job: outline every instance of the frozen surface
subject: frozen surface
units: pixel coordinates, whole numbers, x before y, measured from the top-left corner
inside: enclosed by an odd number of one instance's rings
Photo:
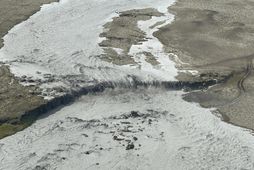
[[[98,35],[103,31],[103,25],[108,22],[121,11],[132,9],[155,8],[167,14],[162,19],[167,19],[167,23],[173,21],[173,16],[169,16],[167,9],[175,0],[61,0],[60,3],[53,3],[42,7],[41,11],[36,13],[27,20],[16,26],[4,37],[4,46],[0,51],[0,60],[10,65],[11,71],[17,76],[26,75],[36,79],[41,76],[36,73],[46,70],[47,74],[52,74],[57,80],[61,79],[65,82],[72,76],[83,81],[92,82],[113,81],[118,82],[127,81],[130,74],[143,81],[163,80],[168,81],[174,80],[177,73],[173,63],[169,60],[167,55],[163,53],[162,47],[160,43],[157,45],[158,40],[153,39],[153,43],[159,48],[157,53],[160,60],[166,60],[161,62],[161,68],[151,70],[127,67],[114,65],[110,63],[104,62],[97,57],[104,51],[97,45],[101,40]],[[119,53],[122,51],[116,49]],[[146,68],[145,63],[143,68]],[[25,67],[29,69],[22,69]],[[149,34],[152,32],[146,32]]]
[[[38,168],[66,170],[72,169],[79,170],[87,169],[120,170],[134,169],[144,170],[153,169],[163,170],[167,169],[178,170],[225,169],[253,169],[254,157],[254,139],[250,132],[223,122],[212,114],[210,110],[203,109],[194,104],[183,101],[181,96],[183,92],[167,91],[156,89],[123,90],[119,89],[114,91],[107,91],[101,94],[84,96],[77,102],[39,120],[30,127],[21,132],[0,141],[0,170],[28,170]],[[127,146],[133,144],[134,148],[126,150]]]
[[[153,169],[163,170],[167,169],[178,170],[221,169],[254,169],[254,139],[249,131],[224,123],[209,110],[201,108],[194,104],[183,101],[182,92],[168,91],[160,89],[117,89],[113,91],[108,90],[100,94],[93,94],[82,97],[76,102],[38,120],[30,127],[12,136],[0,140],[0,170],[35,170],[39,169],[80,170],[86,169],[119,170],[135,169],[144,170]],[[18,77],[26,76],[35,80],[40,79],[40,86],[44,89],[60,86],[67,89],[75,85],[89,85],[105,81],[114,81],[118,82],[131,81],[129,75],[133,75],[143,81],[150,81],[154,80],[169,81],[174,80],[177,72],[173,62],[169,60],[169,55],[164,53],[162,45],[152,34],[160,27],[172,21],[173,16],[168,13],[166,7],[172,4],[174,0],[61,0],[61,2],[43,6],[42,10],[26,21],[14,27],[4,39],[5,46],[0,50],[0,60],[9,64],[12,71]],[[101,40],[98,35],[102,32],[102,26],[120,11],[141,8],[152,8],[157,9],[165,15],[161,17],[155,17],[147,21],[140,21],[138,25],[147,35],[148,41],[132,46],[130,53],[141,67],[123,66],[118,66],[101,61],[98,57],[102,52],[98,45]],[[159,64],[155,67],[145,60],[142,52],[148,52],[155,56]],[[159,22],[162,23],[154,27],[150,27]],[[115,49],[120,55],[121,49]]]
[[[173,79],[177,72],[174,62],[170,59],[170,54],[165,53],[163,45],[157,38],[153,36],[154,31],[155,33],[159,28],[164,26],[170,23],[174,18],[172,14],[168,13],[167,6],[162,6],[157,8],[159,12],[160,12],[165,15],[158,17],[152,17],[152,19],[145,21],[139,21],[138,24],[139,28],[146,33],[147,37],[147,41],[137,45],[133,45],[130,50],[129,55],[134,56],[134,58],[135,62],[139,63],[140,66],[139,66],[141,70],[145,72],[149,72],[156,75],[156,77],[160,77],[160,79],[164,80],[168,80],[169,77],[173,78],[170,80],[175,80],[177,79]],[[155,66],[154,66],[146,61],[146,55],[142,52],[147,52],[151,54],[156,60],[159,64]],[[153,27],[156,24],[161,22],[163,24],[158,24],[157,26]]]

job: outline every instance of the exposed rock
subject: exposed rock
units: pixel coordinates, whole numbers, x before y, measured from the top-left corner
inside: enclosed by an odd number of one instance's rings
[[[131,116],[135,118],[138,117],[140,117],[139,113],[136,111],[131,111]]]
[[[134,149],[135,145],[133,143],[129,143],[126,148],[126,150],[130,150]]]

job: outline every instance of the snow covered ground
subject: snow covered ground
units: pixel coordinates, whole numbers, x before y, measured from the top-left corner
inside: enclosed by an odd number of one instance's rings
[[[161,44],[157,39],[150,41],[146,44],[158,48],[154,53],[158,54],[161,65],[154,68],[147,63],[143,63],[141,68],[125,66],[119,66],[100,60],[97,56],[103,53],[97,42],[101,41],[99,34],[103,32],[103,25],[119,14],[119,11],[134,9],[155,8],[166,15],[157,19],[156,17],[152,18],[150,23],[154,23],[157,21],[164,20],[168,23],[173,20],[173,15],[169,14],[167,10],[168,5],[169,7],[175,0],[80,0],[62,0],[58,3],[53,3],[48,5],[44,5],[41,10],[25,21],[11,29],[8,34],[4,37],[4,46],[0,51],[0,60],[10,65],[11,71],[17,76],[22,77],[22,75],[30,76],[33,80],[45,80],[44,75],[52,74],[56,82],[62,81],[68,86],[73,85],[73,77],[78,80],[86,81],[85,85],[95,82],[112,81],[118,82],[129,81],[129,75],[133,75],[143,81],[148,81],[159,80],[170,81],[175,80],[175,76],[178,74],[174,64],[164,52]],[[144,30],[151,39],[152,32],[157,30],[159,26],[153,29],[145,28]],[[144,48],[140,48],[137,52],[143,52]],[[70,76],[71,80],[67,81]],[[41,83],[43,81],[36,81]]]
[[[152,89],[141,89],[133,90],[127,89],[109,90],[99,94],[93,94],[85,96],[73,104],[65,107],[46,117],[40,119],[30,127],[21,132],[0,141],[0,170],[7,170],[53,169],[66,170],[75,169],[80,170],[88,169],[117,170],[137,169],[141,170],[156,169],[163,170],[167,169],[172,170],[230,169],[253,169],[254,155],[254,142],[253,137],[250,132],[223,122],[217,117],[212,114],[210,110],[201,108],[197,105],[183,101],[181,96],[183,92],[169,91],[150,88]]]
[[[84,96],[74,103],[57,110],[53,113],[40,118],[30,127],[14,135],[0,140],[0,170],[24,170],[55,169],[64,170],[75,169],[79,170],[88,169],[116,170],[138,169],[143,170],[152,169],[192,170],[207,169],[254,169],[254,138],[249,131],[224,123],[209,110],[192,103],[185,102],[182,98],[183,92],[171,91],[157,88],[139,89],[126,89],[107,90],[102,93]],[[105,81],[129,81],[129,75],[134,75],[144,81],[161,80],[173,81],[177,73],[174,65],[163,51],[162,45],[152,35],[161,25],[151,28],[156,22],[166,20],[164,24],[172,21],[174,17],[166,12],[166,7],[171,5],[175,1],[165,0],[62,0],[56,4],[44,5],[41,11],[32,16],[26,21],[14,27],[4,39],[5,46],[0,50],[0,60],[9,64],[12,71],[16,76],[26,75],[38,79],[47,79],[51,73],[56,80],[51,84],[47,82],[40,84],[42,88],[59,85],[64,86],[68,78],[83,80],[87,83]],[[102,53],[97,43],[101,40],[98,35],[102,32],[102,26],[120,11],[124,10],[150,7],[158,9],[166,15],[161,17],[153,17],[150,21],[139,21],[139,27],[148,34],[149,41],[133,46],[130,51],[136,61],[140,62],[142,67],[118,66],[102,61],[96,57]],[[145,50],[156,56],[161,65],[154,67],[142,59],[142,54]]]

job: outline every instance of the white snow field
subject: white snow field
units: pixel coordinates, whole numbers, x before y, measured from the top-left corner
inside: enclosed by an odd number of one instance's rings
[[[175,0],[62,0],[58,3],[53,3],[48,5],[44,5],[41,10],[25,21],[11,29],[8,34],[4,37],[4,46],[0,51],[0,61],[4,62],[10,65],[11,71],[17,76],[21,77],[25,75],[37,80],[38,79],[44,80],[43,75],[51,74],[55,81],[60,81],[64,82],[66,86],[71,86],[75,74],[75,79],[85,81],[84,85],[88,84],[106,81],[117,82],[129,81],[129,75],[133,75],[141,81],[149,81],[158,80],[169,81],[176,80],[177,70],[175,67],[174,62],[169,59],[169,54],[164,53],[161,43],[152,36],[152,32],[156,31],[161,26],[151,29],[142,26],[148,24],[141,24],[141,28],[152,40],[146,43],[140,48],[135,50],[135,52],[142,52],[148,49],[148,45],[154,48],[149,50],[156,55],[161,64],[155,68],[146,62],[140,63],[142,67],[120,66],[114,65],[110,63],[102,61],[97,57],[104,52],[97,44],[103,39],[98,37],[103,31],[103,25],[110,21],[113,17],[118,16],[119,11],[123,11],[133,9],[154,8],[166,15],[162,17],[152,17],[150,24],[162,20],[167,20],[166,23],[170,22],[175,18],[167,12],[167,7],[173,4]],[[39,81],[42,87],[43,81]],[[69,82],[67,78],[72,77]]]
[[[254,138],[250,131],[223,122],[211,112],[214,110],[205,109],[196,104],[186,102],[182,99],[183,91],[171,91],[160,88],[120,89],[109,90],[99,93],[86,95],[69,105],[54,111],[40,118],[30,127],[13,135],[0,140],[0,170],[119,170],[249,170],[254,169]],[[176,66],[169,58],[169,54],[164,53],[162,44],[152,35],[158,28],[172,21],[174,17],[166,11],[167,7],[173,4],[174,0],[61,0],[61,2],[43,6],[41,10],[22,23],[14,27],[4,38],[4,46],[0,51],[0,60],[10,65],[11,71],[18,77],[25,75],[39,81],[42,88],[48,88],[56,86],[63,86],[67,88],[72,83],[77,85],[90,84],[106,81],[129,81],[129,75],[133,75],[143,81],[174,81],[177,74]],[[148,41],[131,47],[130,53],[141,67],[127,65],[123,66],[118,66],[102,61],[97,57],[103,52],[98,45],[99,35],[103,30],[103,25],[108,22],[120,11],[138,8],[155,8],[166,15],[159,17],[155,17],[147,21],[141,21],[137,24],[147,35]],[[160,63],[159,66],[153,66],[146,62],[142,55],[143,51],[152,53]],[[161,25],[152,28],[150,27],[159,21],[166,21]],[[42,80],[54,77],[54,81],[50,83]],[[121,54],[120,49],[115,50]]]
[[[84,96],[78,101],[73,104],[56,111],[52,114],[38,120],[30,127],[12,136],[0,140],[0,170],[33,170],[41,169],[51,170],[55,169],[60,170],[90,170],[94,169],[109,170],[195,170],[207,169],[212,170],[222,169],[233,170],[253,169],[254,153],[254,142],[253,137],[250,132],[223,122],[217,117],[212,114],[210,110],[201,108],[197,105],[183,101],[181,96],[183,92],[169,91],[150,88],[152,89],[138,89],[133,91],[128,89],[108,90],[102,93]]]

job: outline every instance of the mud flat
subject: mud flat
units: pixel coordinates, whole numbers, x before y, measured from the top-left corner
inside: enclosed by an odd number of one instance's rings
[[[208,1],[198,0],[178,0],[169,10],[175,14],[175,21],[171,24],[164,27],[154,34],[164,45],[167,52],[173,52],[179,56],[177,61],[183,63],[179,68],[189,68],[200,71],[198,75],[183,74],[179,74],[178,79],[190,80],[201,79],[206,79],[209,77],[213,79],[217,79],[223,76],[230,77],[225,82],[212,87],[205,91],[189,93],[184,98],[189,101],[199,102],[203,107],[216,107],[223,116],[225,120],[236,125],[249,128],[254,130],[254,125],[253,102],[254,96],[253,92],[254,88],[253,66],[254,50],[253,46],[254,40],[254,7],[253,2],[249,1],[231,0],[212,0]]]

